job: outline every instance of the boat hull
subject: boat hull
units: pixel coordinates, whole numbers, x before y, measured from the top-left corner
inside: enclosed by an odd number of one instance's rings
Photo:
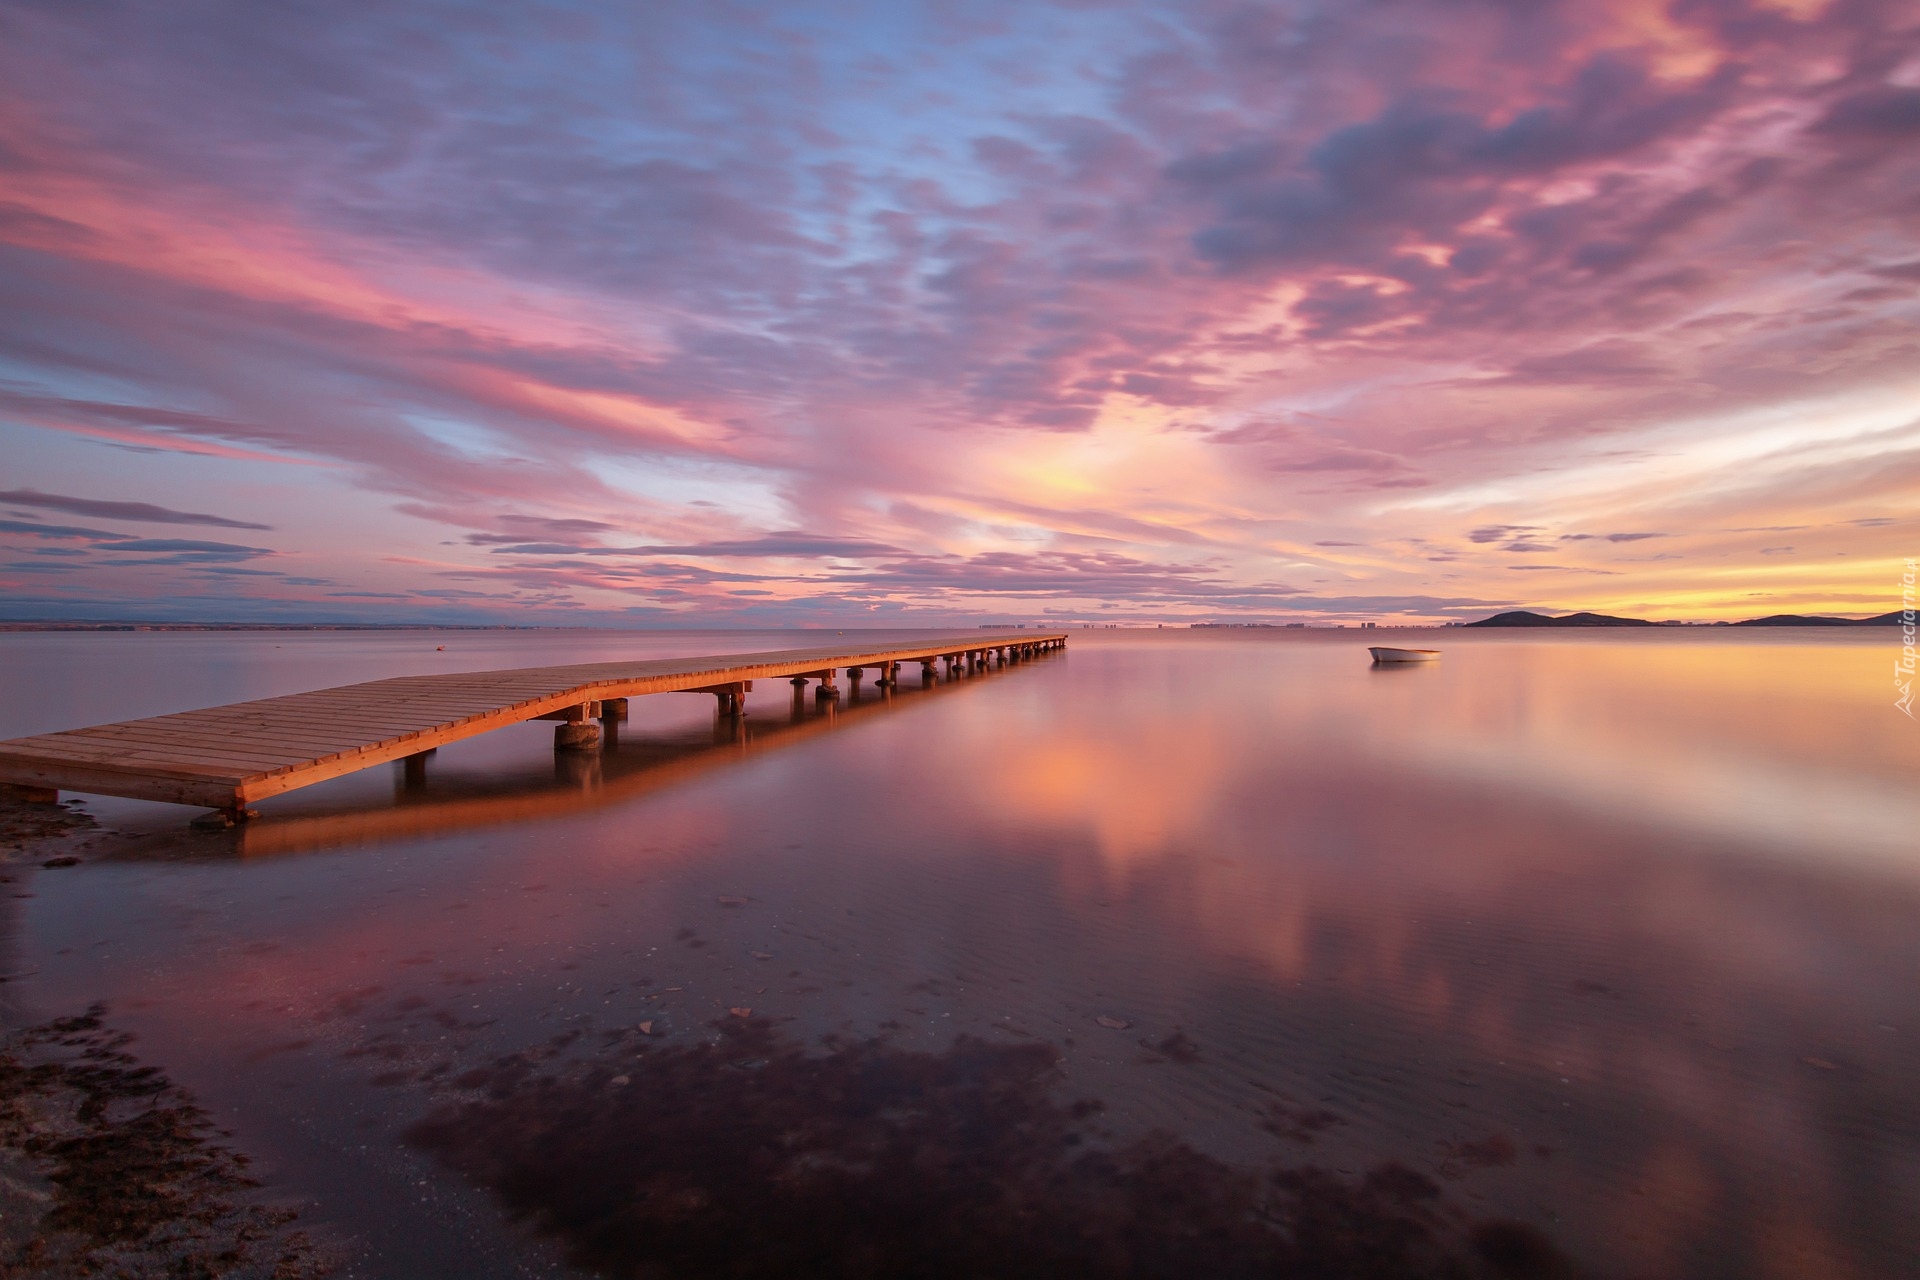
[[[1369,651],[1376,663],[1412,663],[1437,661],[1440,657],[1440,651],[1428,649],[1406,649],[1387,647],[1370,647]]]

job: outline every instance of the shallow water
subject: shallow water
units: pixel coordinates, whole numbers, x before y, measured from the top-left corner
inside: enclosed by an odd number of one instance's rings
[[[918,1274],[1264,1273],[1332,1258],[1333,1274],[1492,1272],[1640,1276],[1898,1276],[1920,1256],[1920,728],[1892,707],[1890,633],[1683,631],[1626,634],[1426,633],[1446,654],[1435,667],[1373,669],[1356,632],[1076,632],[1065,656],[831,707],[762,688],[743,727],[714,720],[710,698],[651,697],[600,758],[557,761],[537,723],[445,748],[410,782],[394,765],[262,804],[262,819],[226,836],[182,832],[184,809],[90,800],[125,837],[79,867],[35,872],[6,907],[8,1021],[71,1014],[99,1000],[139,1054],[199,1094],[306,1219],[350,1241],[356,1275],[611,1274],[904,1274],[898,1251],[919,1242]],[[821,635],[579,633],[5,634],[0,737],[416,671],[798,647]],[[1286,1254],[1243,1224],[1263,1214],[1294,1224]],[[1351,1249],[1406,1238],[1409,1253],[1364,1258]]]

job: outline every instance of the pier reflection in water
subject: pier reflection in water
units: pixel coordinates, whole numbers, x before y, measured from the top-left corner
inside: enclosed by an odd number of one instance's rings
[[[1023,668],[824,705],[760,689],[745,724],[632,725],[583,775],[556,780],[542,742],[513,764],[444,752],[389,800],[343,791],[272,809],[253,827],[43,873],[16,909],[17,999],[51,1013],[103,1000],[144,1056],[201,1093],[313,1220],[356,1236],[374,1273],[500,1275],[562,1255],[603,1272],[848,1274],[861,1261],[950,1256],[925,1274],[1163,1274],[1332,1266],[1335,1274],[1446,1274],[1449,1257],[1482,1274],[1894,1277],[1920,1252],[1919,860],[1920,736],[1883,699],[1884,652],[1869,637],[1449,637],[1438,667],[1376,674],[1355,643],[1327,637],[1112,637]],[[1247,1234],[1263,1214],[1296,1230]]]

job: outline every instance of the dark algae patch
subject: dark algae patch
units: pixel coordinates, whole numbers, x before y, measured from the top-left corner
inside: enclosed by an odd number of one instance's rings
[[[74,865],[77,861],[55,846],[62,840],[94,833],[99,829],[93,818],[78,807],[55,804],[22,803],[0,799],[0,861],[13,861],[45,847],[61,865]]]
[[[408,1139],[496,1194],[513,1215],[563,1243],[573,1264],[610,1277],[1056,1278],[1377,1278],[1559,1277],[1573,1274],[1544,1237],[1519,1223],[1475,1223],[1448,1206],[1432,1180],[1396,1164],[1350,1179],[1313,1167],[1236,1168],[1165,1134],[1116,1145],[1102,1132],[1099,1102],[1054,1099],[1066,1090],[1056,1051],[1042,1044],[1001,1046],[962,1036],[944,1053],[909,1052],[882,1041],[829,1041],[816,1053],[778,1035],[766,1019],[718,1018],[707,1040],[558,1068],[514,1054],[459,1079],[473,1094],[416,1124]]]
[[[248,1199],[257,1184],[247,1173],[245,1158],[223,1146],[207,1114],[162,1074],[125,1053],[126,1038],[104,1029],[98,1007],[84,1016],[62,1019],[13,1035],[0,1058],[0,1277],[234,1278],[286,1280],[326,1274],[316,1249],[290,1226],[293,1214]]]

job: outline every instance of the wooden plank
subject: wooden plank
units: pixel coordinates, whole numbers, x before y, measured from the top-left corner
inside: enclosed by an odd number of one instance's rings
[[[315,753],[267,755],[253,754],[239,754],[229,751],[184,748],[160,749],[151,747],[138,751],[125,751],[108,756],[94,755],[70,755],[63,757],[94,763],[110,765],[117,760],[124,760],[129,767],[143,767],[156,763],[183,762],[237,776],[295,768],[315,758]]]
[[[464,709],[482,710],[498,706],[503,698],[453,697],[423,697],[405,700],[362,697],[329,700],[303,699],[300,704],[247,708],[218,708],[163,718],[187,724],[228,723],[236,721],[288,722],[297,723],[323,716],[350,714],[380,718],[424,714],[458,714]]]
[[[295,764],[312,757],[315,752],[287,749],[276,751],[254,746],[145,741],[122,741],[110,750],[100,750],[96,743],[45,754],[101,760],[120,758],[135,761],[190,759],[219,762],[225,765],[274,768]]]
[[[223,773],[198,770],[178,765],[154,765],[129,769],[80,762],[0,755],[0,781],[21,785],[53,786],[58,789],[135,798],[168,798],[148,794],[158,785],[202,788],[236,795],[240,780]]]
[[[343,717],[321,717],[321,725],[304,727],[296,725],[235,726],[230,731],[248,734],[262,740],[287,741],[337,739],[350,742],[373,741],[426,728],[473,719],[473,716],[445,716],[393,717],[382,719]],[[196,730],[203,733],[215,730]]]
[[[365,741],[365,736],[328,733],[296,734],[290,731],[278,734],[256,729],[226,729],[217,734],[201,731],[191,732],[164,727],[131,724],[88,731],[88,738],[109,742],[148,743],[170,745],[218,744],[229,742],[244,748],[300,748],[304,754],[312,754],[314,750],[338,750]]]
[[[304,736],[321,737],[332,736],[350,740],[365,740],[387,734],[406,732],[413,728],[436,725],[468,717],[443,715],[389,716],[317,714],[298,721],[238,722],[198,721],[188,724],[171,724],[156,722],[131,722],[127,725],[113,727],[156,732],[167,732],[182,736],[211,736],[234,733],[284,740]]]
[[[337,712],[315,711],[305,719],[330,725],[339,725],[361,736],[408,731],[424,725],[435,725],[470,719],[495,712],[498,708],[463,706],[438,711],[421,709],[412,711],[363,709],[343,709]],[[285,722],[271,722],[278,726]],[[297,725],[287,727],[297,729]]]
[[[156,773],[232,778],[282,771],[303,764],[305,760],[272,759],[191,750],[137,751],[123,749],[107,752],[80,751],[9,753],[15,761],[31,761],[43,766],[101,770],[117,773]]]
[[[132,726],[115,736],[138,737],[156,741],[201,742],[229,739],[249,745],[274,747],[296,745],[328,749],[339,749],[365,742],[380,740],[449,721],[422,720],[414,723],[390,723],[379,725],[342,725],[302,730],[297,727],[275,728],[242,726],[181,728],[164,726]]]
[[[300,736],[238,726],[191,728],[161,724],[131,722],[120,726],[104,726],[64,735],[61,740],[78,743],[91,743],[105,746],[120,743],[151,743],[217,746],[227,742],[244,746],[281,744]],[[315,733],[314,738],[329,736],[351,741],[355,735],[336,732],[332,734]]]
[[[71,762],[77,766],[138,771],[147,771],[177,763],[173,758],[137,759],[127,752],[105,753],[62,753],[17,750],[10,744],[0,744],[0,757],[17,761]],[[211,771],[203,766],[194,765],[190,770],[197,776],[208,775]]]
[[[546,686],[495,686],[464,688],[386,686],[376,685],[352,686],[300,696],[296,699],[288,699],[289,703],[318,703],[361,701],[369,705],[398,705],[420,700],[437,700],[446,701],[469,699],[482,704],[521,687],[542,688]]]
[[[109,752],[43,752],[23,757],[50,766],[58,764],[117,773],[177,772],[200,777],[218,777],[232,780],[297,772],[315,762],[315,757],[307,756],[292,759],[183,748],[166,750],[142,750],[122,749]],[[335,757],[351,757],[356,753],[330,753]],[[404,753],[405,743],[395,743]]]
[[[75,744],[57,749],[15,753],[51,760],[70,759],[82,764],[112,766],[121,762],[130,768],[177,761],[204,767],[210,765],[222,767],[243,764],[250,768],[277,767],[281,762],[250,757],[238,758],[213,755],[194,748],[179,748],[159,749],[146,745],[123,745],[115,747],[101,744]]]
[[[415,726],[385,726],[377,733],[346,735],[336,732],[287,733],[272,735],[260,731],[226,727],[216,732],[207,729],[183,730],[145,721],[73,732],[43,743],[46,747],[92,753],[130,751],[151,754],[168,750],[204,751],[254,760],[274,759],[292,761],[408,738],[417,732],[442,727],[430,721]]]
[[[360,700],[372,705],[385,705],[420,698],[454,699],[461,698],[486,699],[498,693],[499,687],[466,689],[426,686],[394,686],[377,683],[368,685],[346,686],[248,703],[200,709],[206,711],[225,713],[258,708],[290,707]]]
[[[294,766],[282,760],[227,756],[193,752],[180,753],[127,755],[122,758],[126,770],[146,772],[158,767],[190,769],[199,775],[237,778],[275,772]],[[114,768],[116,761],[96,759],[84,762],[92,766]]]

